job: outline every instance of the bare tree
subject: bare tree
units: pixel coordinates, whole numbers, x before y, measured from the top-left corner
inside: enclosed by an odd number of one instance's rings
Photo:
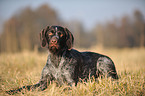
[[[139,32],[140,36],[140,46],[141,48],[144,47],[145,41],[145,32],[144,27],[145,29],[144,19],[142,13],[138,10],[137,9],[134,13],[135,20],[135,24],[138,32]]]

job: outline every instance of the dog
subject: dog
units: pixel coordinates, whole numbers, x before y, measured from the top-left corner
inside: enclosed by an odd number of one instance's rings
[[[40,32],[40,36],[41,44],[42,47],[47,47],[49,51],[49,52],[46,64],[42,71],[41,78],[39,82],[37,84],[33,85],[24,86],[20,88],[8,91],[5,91],[9,94],[14,94],[18,92],[20,92],[24,89],[31,90],[35,89],[38,87],[42,91],[46,89],[50,82],[54,80],[55,82],[56,80],[59,85],[62,85],[66,83],[71,86],[74,84],[76,85],[80,80],[86,80],[90,77],[94,77],[97,78],[101,76],[103,77],[105,76],[110,77],[114,79],[118,79],[118,77],[115,66],[112,60],[107,56],[100,54],[92,52],[80,52],[72,48],[74,40],[74,38],[71,32],[66,28],[59,26],[48,26]]]

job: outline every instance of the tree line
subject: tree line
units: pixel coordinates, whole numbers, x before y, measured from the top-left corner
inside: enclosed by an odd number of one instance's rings
[[[135,10],[132,16],[123,16],[123,17],[119,19],[115,19],[104,24],[96,24],[93,29],[89,32],[86,32],[83,27],[82,23],[78,21],[64,22],[59,16],[56,10],[52,9],[49,5],[43,5],[38,8],[34,10],[33,10],[29,7],[26,8],[22,10],[18,13],[13,16],[8,20],[4,23],[3,30],[3,31],[0,35],[0,52],[20,52],[26,50],[31,50],[29,51],[37,50],[41,51],[42,49],[40,46],[39,36],[39,32],[44,28],[49,25],[58,25],[67,26],[73,34],[75,39],[74,47],[88,48],[95,45],[105,47],[115,47],[119,48],[130,47],[144,47],[145,43],[145,22],[143,14],[138,10]]]
[[[144,18],[142,14],[139,10],[135,10],[132,17],[127,16],[123,16],[120,20],[114,20],[103,25],[99,24],[96,26],[96,30],[95,28],[94,31],[96,34],[95,36],[97,36],[96,39],[97,42],[98,40],[98,44],[102,44],[102,46],[109,47],[116,47],[120,48],[127,47],[144,47],[145,43],[145,38],[144,40],[145,34],[145,22]]]

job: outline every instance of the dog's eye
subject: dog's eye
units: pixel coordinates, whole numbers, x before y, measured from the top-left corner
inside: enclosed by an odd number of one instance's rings
[[[64,35],[62,34],[59,36],[62,37]]]
[[[61,37],[64,35],[60,32],[58,32],[58,35]]]
[[[51,32],[49,32],[48,35],[51,36],[54,34]]]

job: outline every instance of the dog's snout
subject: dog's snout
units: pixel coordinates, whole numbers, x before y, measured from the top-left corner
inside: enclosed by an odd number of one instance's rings
[[[57,44],[56,43],[58,42],[58,38],[57,37],[53,37],[50,42],[53,43]]]
[[[50,43],[56,43],[58,42],[54,39],[50,41],[52,42]]]

